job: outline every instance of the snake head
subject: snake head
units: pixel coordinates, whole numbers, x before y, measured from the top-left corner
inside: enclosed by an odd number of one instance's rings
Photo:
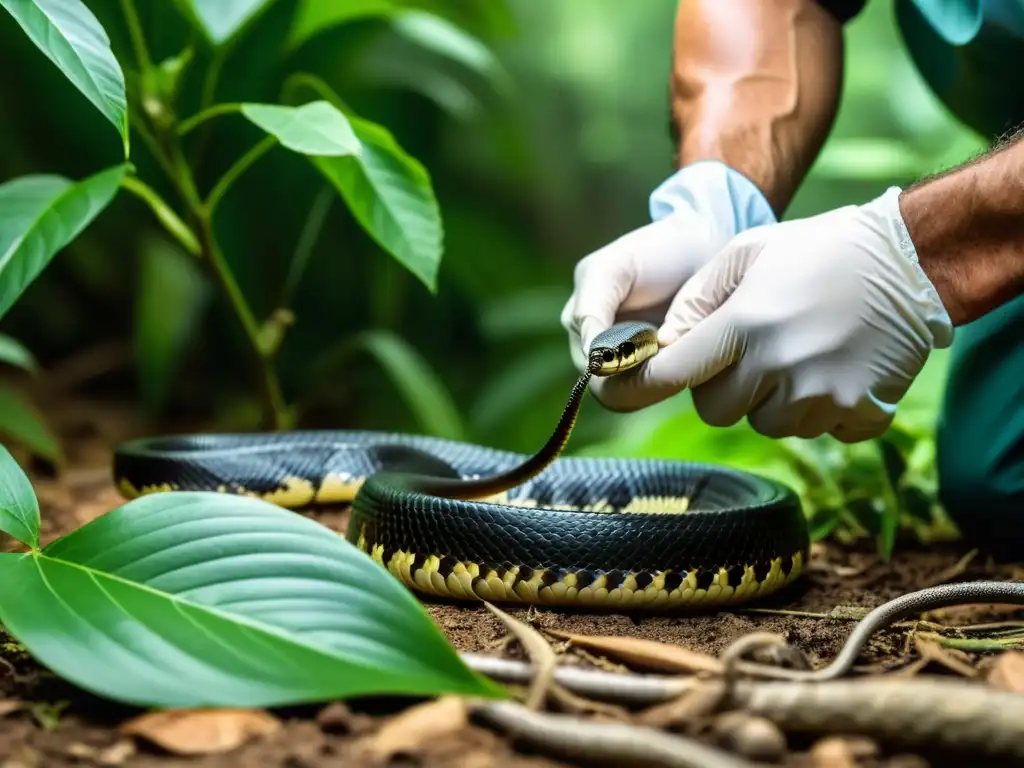
[[[596,336],[591,344],[588,356],[588,370],[590,374],[598,376],[607,376],[623,372],[635,368],[657,353],[658,347],[655,326],[648,323],[629,321],[616,324]]]

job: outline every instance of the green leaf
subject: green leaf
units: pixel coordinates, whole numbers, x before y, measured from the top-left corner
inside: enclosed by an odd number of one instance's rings
[[[63,73],[86,98],[115,126],[122,138],[125,159],[129,156],[130,148],[124,74],[111,48],[109,39],[101,24],[82,0],[0,0],[0,4],[10,13],[34,43]]]
[[[322,0],[301,0],[293,20],[286,45],[293,50],[322,31],[354,21],[369,18],[389,16],[397,10],[397,6],[389,0],[348,0],[344,2],[326,2]]]
[[[33,549],[38,548],[41,522],[38,501],[28,477],[18,464],[5,446],[0,445],[0,530],[8,534]]]
[[[38,370],[38,365],[32,353],[23,345],[11,336],[4,334],[0,334],[0,363],[5,363],[22,369],[35,374]]]
[[[56,175],[33,175],[18,178],[0,185],[0,316],[4,315],[59,251],[75,238],[113,200],[126,169],[126,165],[118,165],[76,183]]]
[[[14,441],[22,444],[34,453],[52,463],[59,465],[63,463],[63,457],[59,442],[48,426],[42,414],[19,392],[5,387],[0,387],[0,431]]]
[[[399,261],[432,292],[436,292],[437,273],[441,259],[443,233],[440,213],[428,173],[420,163],[403,151],[390,133],[380,125],[349,115],[349,121],[363,149],[358,156],[340,157],[313,157],[309,158],[340,193],[354,216],[373,239]]]
[[[417,600],[397,579],[335,532],[307,518],[257,499],[214,493],[178,492],[145,496],[125,504],[49,545],[41,553],[0,555],[0,611],[6,629],[41,663],[67,680],[98,695],[138,706],[179,707],[273,707],[367,695],[436,695],[446,693],[503,697],[504,690],[468,668]]]
[[[248,103],[241,105],[241,111],[250,121],[279,140],[283,146],[305,155],[330,156],[342,156],[358,154],[361,144],[354,134],[348,119],[340,110],[328,102],[322,100],[304,104],[298,107]]]
[[[184,0],[187,4],[193,21],[214,45],[221,46],[229,41],[271,5],[275,0]]]
[[[457,440],[465,440],[465,429],[452,397],[443,382],[417,350],[400,337],[388,331],[375,330],[361,333],[354,337],[341,352],[342,357],[358,349],[362,349],[374,357],[399,391],[403,399],[425,432],[431,435]]]
[[[454,24],[431,13],[418,10],[408,10],[395,15],[391,25],[397,32],[407,39],[435,53],[458,63],[490,79],[505,84],[505,74],[491,50],[483,42],[464,31]]]
[[[195,259],[164,239],[148,238],[142,243],[138,291],[135,308],[134,344],[140,388],[147,406],[154,411],[160,411],[166,403],[174,377],[201,315],[211,296],[211,289]]]

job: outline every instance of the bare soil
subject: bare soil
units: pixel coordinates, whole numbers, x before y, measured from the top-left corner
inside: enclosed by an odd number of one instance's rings
[[[376,765],[459,768],[536,768],[577,764],[544,758],[475,723],[449,733],[442,733],[386,762],[370,763],[356,757],[355,745],[414,703],[406,700],[366,700],[274,712],[283,726],[226,753],[180,756],[120,734],[117,727],[140,712],[90,696],[43,671],[9,639],[0,649],[0,768],[118,765],[153,768],[251,766],[294,768]],[[816,665],[835,656],[858,616],[827,616],[838,609],[870,608],[907,591],[958,578],[1022,578],[1022,564],[994,564],[954,546],[927,550],[904,545],[889,564],[879,561],[868,543],[854,547],[816,545],[807,576],[785,593],[749,608],[680,616],[594,615],[568,610],[506,608],[514,616],[538,628],[583,634],[631,636],[656,640],[717,656],[730,642],[756,630],[780,633]],[[139,431],[137,414],[96,404],[70,402],[51,415],[66,439],[69,465],[58,477],[30,470],[40,499],[46,542],[78,527],[123,502],[109,481],[110,451],[117,442]],[[917,664],[919,674],[956,674],[956,661],[981,677],[998,654],[947,651],[954,666],[919,661],[910,626],[878,633],[861,659],[857,672],[878,673]],[[427,602],[429,612],[458,649],[524,658],[517,642],[508,640],[503,624],[482,606]],[[867,745],[855,766],[981,765],[981,761],[943,762],[942,757],[891,752],[883,745]],[[1005,605],[943,611],[926,618],[943,624],[1023,618]],[[796,766],[847,765],[825,761],[814,753],[815,740],[789,735],[787,753],[779,763]],[[612,664],[554,641],[557,649],[577,663]],[[345,511],[322,514],[318,519],[340,533],[345,529]],[[3,700],[25,705],[4,715]],[[31,460],[16,453],[24,468],[32,468]],[[13,543],[4,539],[0,544],[10,550]]]

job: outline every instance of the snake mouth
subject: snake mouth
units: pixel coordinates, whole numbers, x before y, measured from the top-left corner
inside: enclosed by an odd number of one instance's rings
[[[587,373],[591,375],[596,375],[601,371],[605,364],[605,358],[602,350],[591,351],[588,362]]]

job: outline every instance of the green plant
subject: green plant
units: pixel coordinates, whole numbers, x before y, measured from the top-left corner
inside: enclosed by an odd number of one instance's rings
[[[501,82],[501,71],[484,45],[443,16],[454,12],[446,3],[378,0],[339,4],[321,0],[292,3],[290,28],[273,63],[279,88],[279,102],[217,100],[219,78],[233,50],[277,0],[166,0],[192,28],[175,54],[156,61],[134,0],[119,0],[119,11],[131,52],[117,50],[98,16],[83,0],[0,0],[30,40],[115,129],[122,145],[121,161],[78,182],[54,175],[29,175],[0,184],[0,318],[55,257],[103,212],[123,189],[144,203],[177,246],[172,250],[150,241],[142,251],[135,337],[143,394],[154,409],[167,399],[170,380],[211,299],[205,278],[209,277],[231,310],[246,345],[255,389],[259,392],[263,426],[278,429],[291,426],[295,412],[283,392],[276,363],[283,343],[298,314],[293,301],[332,198],[339,198],[368,236],[433,294],[437,289],[437,275],[443,249],[443,225],[431,178],[422,164],[402,148],[388,129],[357,114],[322,78],[294,67],[296,52],[325,30],[371,18],[387,19],[408,40]],[[325,190],[302,232],[281,289],[269,312],[256,312],[218,235],[217,216],[223,203],[254,164],[270,152],[283,150],[303,157],[325,182]],[[215,120],[242,119],[264,134],[203,189],[199,180]],[[202,76],[202,89],[197,103],[183,104],[183,84],[189,76]],[[137,168],[137,137],[161,178],[144,178]],[[377,357],[392,361],[401,339],[383,339],[384,332],[370,341],[387,346]],[[36,437],[29,446],[51,457],[57,455],[47,441]],[[180,263],[178,248],[201,270]],[[26,430],[7,429],[16,438],[32,437]],[[316,100],[301,101],[310,92]]]
[[[446,693],[501,697],[505,690],[469,669],[411,592],[385,570],[335,532],[309,519],[257,499],[213,493],[158,494],[135,499],[41,548],[39,507],[31,483],[6,449],[0,447],[0,529],[27,545],[27,553],[0,553],[0,611],[5,629],[38,661],[67,680],[99,695],[136,705],[167,707],[236,706],[277,706],[372,694],[431,695]]]

